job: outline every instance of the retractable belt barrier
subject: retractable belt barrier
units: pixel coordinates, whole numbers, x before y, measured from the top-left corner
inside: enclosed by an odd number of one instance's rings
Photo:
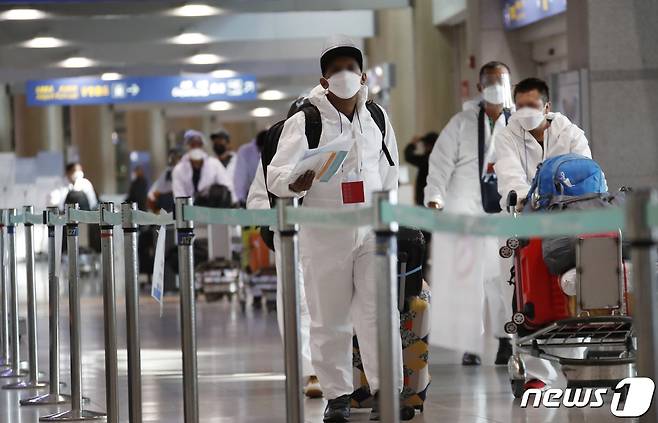
[[[299,356],[299,302],[297,262],[299,226],[336,227],[372,227],[376,236],[376,264],[379,275],[386,283],[378,296],[378,346],[381,385],[380,389],[382,421],[398,423],[399,417],[396,369],[401,359],[393,347],[393,338],[397,333],[390,316],[397,297],[396,244],[395,236],[399,224],[433,232],[443,232],[470,236],[519,237],[573,236],[622,230],[633,247],[634,273],[634,289],[647,294],[638,296],[638,315],[649,316],[658,311],[652,292],[656,292],[655,249],[655,231],[658,227],[658,205],[651,190],[640,190],[631,194],[626,208],[613,208],[555,213],[534,213],[515,217],[502,215],[464,216],[424,208],[397,204],[395,195],[385,192],[375,193],[372,205],[347,209],[325,209],[297,206],[297,200],[281,199],[275,209],[259,210],[219,209],[193,206],[190,198],[176,198],[176,213],[155,214],[137,210],[135,204],[125,204],[115,213],[112,204],[103,203],[101,211],[83,211],[70,204],[63,214],[52,208],[37,214],[27,206],[20,215],[13,209],[0,210],[0,321],[0,367],[10,367],[0,373],[0,377],[20,378],[25,375],[19,367],[15,234],[16,225],[25,225],[29,300],[28,326],[30,334],[28,379],[9,387],[43,387],[38,378],[34,281],[34,250],[31,225],[46,225],[49,231],[50,359],[50,393],[22,401],[23,405],[51,404],[72,401],[71,411],[42,417],[40,421],[87,420],[107,420],[111,423],[118,421],[117,379],[116,350],[114,263],[112,248],[113,230],[123,230],[124,240],[129,383],[130,387],[130,422],[142,422],[137,241],[139,226],[176,226],[181,289],[181,330],[183,361],[185,423],[199,423],[193,256],[194,224],[216,224],[246,226],[269,226],[280,231],[283,267],[280,271],[283,279],[287,422],[300,423],[304,421]],[[107,365],[106,371],[108,414],[89,411],[82,408],[78,247],[78,224],[99,225],[103,242],[103,266],[105,342]],[[68,243],[72,398],[59,393],[58,289],[56,227],[65,226]],[[658,327],[639,323],[639,374],[657,378],[658,351],[653,345]]]

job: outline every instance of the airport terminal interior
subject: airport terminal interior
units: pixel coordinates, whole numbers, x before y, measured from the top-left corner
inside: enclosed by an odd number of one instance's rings
[[[645,0],[0,0],[0,423],[79,421],[186,423],[444,422],[457,423],[570,423],[633,421],[658,423],[653,397],[658,357],[656,228],[658,221],[658,111],[658,1]]]

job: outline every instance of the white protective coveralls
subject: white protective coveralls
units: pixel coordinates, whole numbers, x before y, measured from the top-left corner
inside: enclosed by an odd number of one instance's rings
[[[311,345],[313,364],[326,398],[333,399],[353,392],[352,351],[353,328],[358,338],[366,376],[374,393],[378,390],[376,291],[379,285],[375,264],[375,238],[371,227],[355,229],[320,228],[302,225],[300,231],[300,252],[305,279],[306,294],[311,318]],[[397,190],[398,183],[399,161],[394,131],[387,116],[385,142],[396,166],[389,166],[382,149],[382,134],[365,106],[368,87],[362,86],[358,94],[357,108],[352,121],[338,111],[328,100],[324,89],[318,85],[311,91],[309,99],[320,111],[322,123],[320,147],[341,137],[350,137],[355,141],[342,167],[329,182],[315,182],[307,192],[295,193],[289,189],[291,172],[308,147],[305,131],[304,112],[299,112],[286,121],[279,142],[277,151],[267,171],[268,190],[279,197],[304,197],[303,206],[334,210],[369,205],[373,192],[383,190]],[[364,185],[366,204],[346,205],[342,203],[341,184],[352,174],[358,174]],[[396,347],[400,358],[402,353],[401,338],[395,337]],[[394,319],[399,326],[399,312],[393,308]],[[399,367],[399,379],[402,391],[402,366]]]
[[[226,186],[230,191],[232,195],[233,201],[235,201],[235,197],[233,188],[233,184],[228,172],[222,163],[216,158],[211,156],[206,153],[203,162],[197,193],[195,193],[193,182],[193,172],[189,157],[189,154],[185,154],[174,168],[172,174],[172,183],[173,193],[175,197],[195,197],[195,194],[202,193],[215,184]]]
[[[433,290],[449,296],[449,300],[444,302],[441,307],[432,307],[432,343],[446,348],[480,354],[484,348],[485,301],[492,334],[499,339],[508,336],[504,331],[504,324],[511,319],[511,303],[513,291],[506,282],[510,275],[511,261],[501,260],[498,254],[499,240],[493,237],[476,237],[439,233],[432,235],[433,271]],[[429,171],[425,193],[425,203],[435,202],[443,207],[443,213],[470,215],[484,215],[479,179],[478,158],[478,121],[479,107],[466,109],[454,116],[440,134],[429,159]],[[485,114],[485,154],[484,167],[495,161],[491,127]],[[505,117],[502,113],[494,124],[493,134],[505,129]]]
[[[64,203],[70,191],[80,191],[84,193],[89,202],[90,209],[95,210],[98,205],[98,200],[92,183],[87,178],[81,177],[75,180],[72,184],[68,178],[64,177],[61,187],[54,190],[49,194],[48,202],[49,206],[56,206],[62,210],[64,209]]]
[[[588,142],[583,130],[573,123],[565,116],[559,113],[550,113],[551,124],[544,133],[544,148],[537,142],[532,135],[523,129],[513,114],[508,126],[496,134],[494,141],[496,146],[497,160],[495,166],[496,173],[498,177],[498,186],[502,199],[502,207],[506,210],[506,197],[511,190],[516,190],[519,199],[526,197],[536,173],[537,166],[548,158],[570,153],[575,153],[591,158],[591,153]],[[557,364],[531,356],[524,356],[527,379],[539,379],[552,388],[567,388],[567,380]],[[570,352],[563,349],[554,352],[559,355],[570,358],[582,358],[584,348],[577,348]]]
[[[592,156],[587,139],[583,130],[573,123],[564,115],[556,112],[548,114],[552,119],[550,126],[544,132],[544,147],[538,143],[530,133],[524,130],[512,115],[508,126],[497,133],[494,140],[497,159],[495,168],[498,179],[498,187],[501,197],[501,207],[506,210],[507,195],[512,190],[516,191],[519,199],[526,197],[539,164],[548,158],[570,153],[575,153],[591,158]]]
[[[312,365],[310,343],[310,326],[311,322],[306,299],[304,287],[303,271],[300,260],[298,263],[298,271],[300,282],[298,287],[299,291],[300,305],[300,320],[302,371],[303,378],[306,378],[315,375]],[[248,209],[268,209],[271,207],[266,187],[262,163],[258,167],[254,180],[249,190],[247,201],[246,205]],[[277,319],[280,333],[283,339],[284,333],[283,306],[283,293],[281,273],[282,267],[280,249],[280,237],[278,231],[273,227],[274,233],[275,259],[275,263],[277,275]]]

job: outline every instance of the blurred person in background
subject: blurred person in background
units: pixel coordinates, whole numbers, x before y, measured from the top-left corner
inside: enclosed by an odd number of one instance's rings
[[[231,149],[230,142],[230,135],[227,131],[221,130],[213,132],[210,136],[213,150],[217,158],[227,170],[231,179],[233,180],[235,171],[236,161],[236,153]]]
[[[61,187],[56,189],[50,193],[48,203],[51,206],[57,206],[63,211],[65,204],[79,203],[81,210],[92,210],[96,208],[98,204],[97,196],[94,188],[91,182],[84,177],[83,169],[80,163],[76,162],[67,165],[65,169],[65,175],[63,179],[63,183]]]
[[[138,210],[147,211],[148,182],[145,176],[143,166],[138,166],[134,169],[128,195],[124,201],[131,203],[137,203]]]
[[[174,168],[181,158],[182,154],[178,148],[169,149],[167,161],[167,167],[151,187],[147,196],[147,200],[148,208],[156,213],[163,209],[167,212],[173,212],[175,205],[172,182],[172,173]]]
[[[262,150],[266,140],[267,131],[263,130],[249,143],[241,146],[237,153],[234,178],[233,179],[235,190],[235,195],[239,204],[244,205],[247,199],[249,189],[254,179],[260,160]]]
[[[503,63],[494,61],[482,66],[479,73],[478,90],[481,94],[481,100],[477,108],[469,107],[453,116],[441,133],[430,156],[427,182],[424,201],[429,208],[465,215],[481,215],[500,212],[498,193],[495,185],[488,186],[494,190],[485,191],[484,182],[496,179],[492,169],[496,159],[493,140],[495,135],[506,127],[512,105],[509,67]],[[485,320],[489,321],[493,334],[498,340],[498,350],[494,364],[505,365],[513,351],[509,338],[503,327],[511,315],[511,292],[506,288],[504,265],[498,254],[498,240],[494,238],[476,238],[441,233],[434,235],[432,240],[435,251],[441,251],[433,265],[441,270],[441,279],[433,281],[434,289],[450,295],[450,303],[461,307],[446,307],[436,314],[433,322],[444,336],[446,347],[456,346],[465,350],[462,360],[462,365],[480,365],[480,357],[470,351],[482,351]],[[485,319],[485,310],[488,310],[489,318]]]
[[[196,205],[212,207],[230,207],[234,203],[233,184],[226,169],[218,159],[209,155],[205,150],[205,141],[202,133],[195,130],[187,130],[184,135],[184,144],[187,151],[172,171],[172,188],[174,197],[192,197]]]
[[[415,136],[405,149],[404,152],[405,161],[418,168],[415,185],[415,201],[417,205],[424,206],[424,190],[427,183],[427,177],[429,169],[429,158],[438,136],[437,132],[429,132],[423,136]]]

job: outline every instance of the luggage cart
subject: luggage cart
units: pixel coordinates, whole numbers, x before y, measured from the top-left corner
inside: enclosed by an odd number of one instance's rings
[[[514,255],[515,263],[512,272],[512,282],[515,286],[514,314],[511,321],[505,325],[505,331],[513,337],[513,354],[508,363],[508,372],[514,397],[519,398],[523,397],[526,378],[525,357],[535,357],[555,363],[568,382],[568,387],[615,387],[620,380],[636,375],[636,356],[637,342],[630,314],[627,271],[622,258],[621,233],[613,233],[578,237],[576,247],[576,297],[570,297],[562,292],[558,278],[542,274],[548,269],[530,266],[533,261],[529,256],[535,256],[534,263],[541,258],[541,240],[523,240],[513,237],[500,249],[500,255],[506,259]],[[529,273],[537,272],[536,278],[542,285],[542,305],[525,300],[534,276]],[[516,214],[516,194],[510,193],[508,204],[511,212]]]

